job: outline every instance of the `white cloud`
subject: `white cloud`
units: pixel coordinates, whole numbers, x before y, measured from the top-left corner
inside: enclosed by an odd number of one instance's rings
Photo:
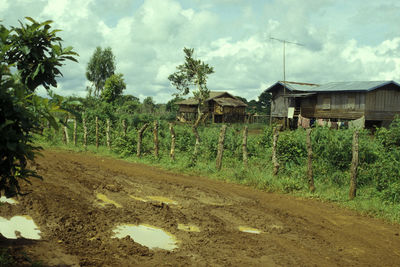
[[[344,0],[270,1],[219,0],[215,1],[195,0],[151,0],[137,1],[123,0],[119,1],[95,0],[40,0],[36,1],[16,0],[0,0],[0,11],[4,16],[4,25],[15,25],[27,15],[41,21],[49,19],[55,20],[53,27],[62,29],[61,35],[65,46],[70,45],[80,54],[79,63],[68,63],[61,69],[65,77],[59,79],[59,87],[54,91],[64,95],[73,94],[85,96],[87,83],[85,76],[86,65],[96,46],[111,47],[116,57],[117,71],[124,74],[127,85],[127,92],[140,97],[153,96],[156,102],[167,102],[175,90],[171,87],[167,78],[184,59],[183,47],[195,47],[195,55],[215,68],[215,73],[210,75],[208,87],[212,90],[226,90],[249,99],[256,99],[263,89],[282,78],[282,44],[269,40],[269,36],[302,43],[304,47],[287,44],[286,49],[286,72],[288,80],[322,83],[330,81],[400,79],[400,35],[396,26],[398,2],[389,0],[384,3],[357,0],[349,2]]]

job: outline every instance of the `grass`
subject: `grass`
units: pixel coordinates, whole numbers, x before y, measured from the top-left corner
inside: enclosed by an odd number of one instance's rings
[[[378,197],[372,187],[362,187],[358,189],[356,198],[351,201],[348,198],[348,183],[341,185],[335,184],[331,182],[327,182],[328,179],[315,179],[316,192],[312,193],[309,192],[306,177],[306,166],[288,167],[290,170],[284,170],[277,176],[272,176],[272,165],[268,157],[264,159],[259,158],[255,159],[250,158],[248,170],[244,168],[241,161],[230,158],[224,158],[223,163],[223,167],[221,171],[217,171],[215,165],[215,161],[200,158],[195,167],[188,167],[189,157],[189,153],[183,154],[176,151],[176,159],[173,163],[165,151],[161,151],[159,159],[155,159],[151,154],[145,154],[141,159],[134,156],[122,157],[102,146],[97,149],[92,145],[88,145],[87,151],[102,156],[124,159],[131,162],[140,163],[156,166],[171,171],[192,175],[206,176],[212,179],[221,180],[242,184],[266,191],[291,194],[299,197],[317,199],[324,201],[333,202],[342,207],[357,211],[361,214],[369,216],[378,217],[393,223],[400,223],[400,205],[385,203]],[[51,145],[43,142],[39,144],[46,148],[54,148],[79,152],[85,151],[82,147],[76,147],[72,145],[56,144]]]

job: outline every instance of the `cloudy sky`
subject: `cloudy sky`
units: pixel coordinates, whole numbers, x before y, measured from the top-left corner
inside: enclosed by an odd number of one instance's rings
[[[273,37],[303,44],[286,46],[286,80],[291,81],[318,83],[334,81],[380,80],[400,80],[400,0],[378,0],[374,1],[354,0],[153,0],[0,0],[0,18],[3,24],[16,26],[24,17],[29,16],[39,21],[54,20],[53,27],[64,30],[60,33],[66,47],[72,45],[80,55],[78,63],[69,63],[62,68],[65,77],[59,79],[59,86],[54,91],[59,94],[85,96],[88,83],[85,76],[87,63],[96,46],[111,47],[116,59],[117,72],[122,73],[127,84],[126,94],[133,94],[142,100],[147,96],[152,96],[157,103],[166,103],[176,90],[170,84],[167,78],[183,60],[183,47],[195,48],[195,56],[214,66],[215,72],[209,78],[208,87],[212,90],[222,90],[251,99],[256,99],[264,89],[283,78],[282,55],[282,44],[269,38]]]

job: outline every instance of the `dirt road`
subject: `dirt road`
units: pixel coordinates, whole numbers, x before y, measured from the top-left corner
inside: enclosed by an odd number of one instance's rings
[[[19,205],[0,205],[0,216],[30,215],[39,226],[42,233],[42,241],[29,242],[0,240],[0,246],[10,245],[21,246],[34,259],[40,260],[49,265],[96,266],[181,266],[193,265],[204,266],[400,266],[400,226],[387,224],[380,220],[361,216],[332,204],[311,200],[299,199],[291,196],[268,193],[243,186],[196,177],[170,173],[151,167],[108,158],[103,158],[90,154],[48,150],[43,153],[44,157],[39,157],[36,166],[38,172],[44,177],[44,181],[34,180],[31,194],[19,199]],[[120,239],[114,237],[113,229],[120,224],[146,224],[161,228],[176,237],[178,247],[172,251],[160,249],[149,249],[128,237]],[[239,227],[248,227],[260,230],[259,234],[239,231]],[[157,197],[168,198],[163,202],[158,201]]]

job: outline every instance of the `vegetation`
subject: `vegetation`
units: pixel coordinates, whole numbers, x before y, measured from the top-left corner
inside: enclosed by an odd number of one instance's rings
[[[63,48],[61,44],[62,39],[56,36],[57,30],[51,30],[50,25],[53,21],[46,21],[42,23],[37,22],[31,18],[26,17],[30,24],[21,23],[21,27],[13,27],[9,29],[0,24],[0,152],[1,156],[0,169],[0,195],[3,191],[7,198],[20,193],[19,179],[25,180],[29,177],[38,177],[36,173],[27,167],[27,162],[34,159],[34,153],[40,148],[33,145],[32,140],[32,134],[42,131],[42,123],[47,122],[54,127],[59,127],[51,112],[60,109],[54,103],[50,103],[48,99],[44,99],[35,95],[35,90],[40,84],[47,89],[57,85],[56,78],[62,75],[59,68],[66,59],[76,61],[77,52],[72,51],[72,47]],[[16,68],[16,72],[11,72],[12,68]]]
[[[195,85],[195,89],[193,91],[194,98],[198,101],[198,116],[200,119],[201,113],[201,109],[204,105],[205,101],[209,96],[209,90],[207,87],[207,81],[208,75],[214,73],[213,67],[211,67],[207,64],[199,60],[193,58],[194,49],[184,48],[183,50],[185,54],[185,62],[177,67],[177,71],[169,76],[168,78],[175,87],[177,88],[178,92],[175,96],[183,96],[189,94],[191,87]]]
[[[136,148],[137,134],[142,125],[160,117],[150,117],[143,114],[133,116],[139,120],[128,120],[128,131],[124,136],[119,117],[114,117],[111,135],[113,141],[111,150],[101,149],[95,150],[92,129],[89,150],[156,165],[186,173],[206,175],[220,179],[225,179],[253,186],[267,191],[277,191],[338,202],[342,205],[360,210],[364,212],[400,222],[400,146],[396,143],[400,138],[400,119],[395,120],[388,129],[377,129],[375,137],[367,130],[360,131],[360,162],[358,172],[358,185],[357,196],[352,202],[348,198],[352,140],[353,130],[333,130],[321,127],[312,130],[312,145],[314,154],[313,165],[316,190],[313,194],[309,192],[307,180],[307,165],[306,134],[304,130],[286,131],[281,133],[278,141],[277,154],[281,168],[277,176],[272,175],[273,166],[271,160],[272,127],[264,127],[262,134],[249,135],[247,144],[249,159],[249,167],[245,168],[242,161],[242,125],[230,125],[227,130],[224,145],[224,157],[222,171],[218,171],[215,164],[220,129],[218,125],[199,126],[199,134],[202,140],[200,147],[196,164],[192,164],[192,155],[195,144],[195,135],[187,125],[175,125],[176,142],[175,151],[175,160],[170,159],[169,154],[171,139],[168,122],[162,118],[159,123],[160,158],[155,158],[153,154],[153,133],[149,130],[144,132],[141,158],[136,158]],[[53,139],[53,145],[63,146],[60,135],[54,136],[52,131],[46,131],[47,137]],[[102,122],[101,137],[101,143],[106,145],[104,122]],[[88,127],[93,128],[93,119]],[[81,150],[82,146],[73,149]]]
[[[93,95],[98,98],[102,93],[107,79],[113,75],[116,69],[115,62],[115,58],[110,47],[103,49],[101,47],[97,47],[94,52],[88,63],[87,67],[86,76],[89,81],[93,83],[94,89]],[[89,97],[92,92],[92,88],[89,88]]]

